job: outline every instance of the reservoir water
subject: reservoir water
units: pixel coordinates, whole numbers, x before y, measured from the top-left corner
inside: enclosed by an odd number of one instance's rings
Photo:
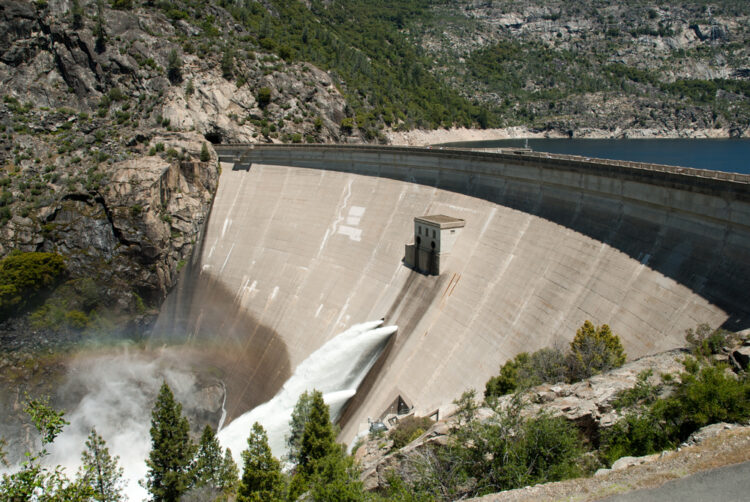
[[[528,139],[528,147],[535,151],[574,155],[596,158],[633,161],[739,173],[750,174],[750,139]],[[524,147],[526,140],[522,139],[501,140],[448,143],[439,146],[448,146],[474,148],[493,148]]]

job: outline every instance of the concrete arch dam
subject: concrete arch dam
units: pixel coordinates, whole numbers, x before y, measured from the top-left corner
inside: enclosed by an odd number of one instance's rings
[[[244,412],[251,402],[269,398],[302,359],[352,324],[382,317],[400,329],[344,415],[342,438],[348,442],[370,417],[376,418],[399,396],[423,415],[451,401],[469,387],[480,389],[502,362],[518,353],[569,341],[583,322],[608,323],[622,339],[630,358],[682,345],[685,329],[704,322],[736,331],[750,325],[750,176],[530,153],[491,153],[460,150],[364,146],[218,145],[223,171],[197,263],[197,281],[210,291],[193,304],[193,326],[210,323],[202,309],[211,297],[221,308],[213,324],[234,327],[235,365],[258,366],[245,374],[229,411],[230,418]],[[404,246],[414,240],[414,216],[446,214],[467,221],[438,277],[419,274],[403,264]]]

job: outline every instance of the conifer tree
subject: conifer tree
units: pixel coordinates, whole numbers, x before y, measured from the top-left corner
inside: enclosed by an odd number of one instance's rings
[[[122,492],[124,485],[122,468],[118,466],[119,457],[111,457],[105,441],[93,427],[86,442],[86,447],[81,456],[82,467],[79,476],[85,484],[91,487],[94,492],[94,499],[103,502],[115,502],[124,500]]]
[[[299,398],[292,413],[289,424],[290,433],[286,438],[288,452],[287,457],[289,461],[295,464],[299,464],[300,447],[306,423],[309,418],[312,401],[312,393],[305,391]]]
[[[186,492],[190,484],[191,463],[195,449],[189,436],[189,424],[186,418],[182,416],[182,405],[175,400],[172,392],[167,384],[163,383],[152,412],[151,429],[150,429],[152,448],[147,461],[148,470],[145,485],[151,494],[154,502],[177,502],[181,495]]]
[[[319,460],[341,449],[336,443],[336,435],[330,419],[329,408],[325,403],[321,392],[316,390],[312,392],[309,415],[300,444],[299,463],[299,471],[308,476],[314,474],[316,470],[316,464]]]
[[[227,447],[222,465],[222,473],[221,488],[224,493],[233,493],[236,489],[239,483],[239,473],[238,468],[234,460],[230,449]]]
[[[313,391],[309,396],[307,418],[304,422],[303,432],[299,448],[299,465],[290,487],[290,499],[294,499],[309,489],[313,502],[354,502],[366,499],[357,468],[352,459],[347,456],[342,445],[336,443],[336,432],[330,420],[329,407],[324,403],[321,391]],[[304,408],[303,398],[298,401],[299,408]]]
[[[230,456],[231,465],[228,465],[226,457],[223,458],[222,449],[214,432],[210,425],[206,425],[203,431],[198,447],[193,467],[193,485],[196,487],[208,487],[220,491],[233,487],[236,482],[236,466]],[[232,467],[235,474],[234,482],[232,482],[231,475]]]
[[[266,431],[257,421],[253,426],[248,441],[248,449],[242,452],[243,464],[243,472],[238,491],[237,502],[272,502],[284,500],[284,484],[279,461],[273,456],[269,446]]]
[[[206,143],[203,143],[200,154],[200,161],[203,162],[208,162],[210,159],[210,154],[207,146]]]

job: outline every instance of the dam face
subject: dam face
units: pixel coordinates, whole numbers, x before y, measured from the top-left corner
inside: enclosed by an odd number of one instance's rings
[[[344,416],[342,439],[348,441],[399,396],[424,415],[450,402],[470,387],[480,390],[501,363],[519,353],[569,341],[586,319],[613,327],[631,358],[684,344],[684,330],[704,322],[734,330],[747,329],[750,316],[750,196],[748,180],[704,178],[689,170],[649,168],[523,155],[494,155],[449,150],[361,147],[299,147],[272,145],[252,148],[237,146],[217,147],[224,167],[199,259],[197,281],[226,292],[222,297],[233,317],[241,312],[248,331],[264,330],[274,335],[256,344],[251,335],[234,350],[253,353],[252,363],[268,373],[277,389],[283,379],[271,369],[275,360],[284,360],[284,375],[333,336],[355,323],[382,318],[400,328]],[[404,245],[413,241],[415,215],[446,214],[467,222],[437,277],[420,274],[403,265]],[[226,321],[241,332],[243,322]]]

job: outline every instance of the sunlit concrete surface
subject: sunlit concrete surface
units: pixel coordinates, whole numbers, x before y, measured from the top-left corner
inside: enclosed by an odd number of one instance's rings
[[[267,147],[259,148],[221,147],[222,173],[200,256],[200,281],[220,284],[227,303],[283,340],[291,369],[330,338],[355,323],[382,318],[400,329],[345,415],[342,437],[346,441],[401,394],[422,415],[450,402],[470,386],[480,390],[502,362],[518,353],[569,341],[583,322],[607,323],[620,335],[630,358],[684,344],[684,330],[703,322],[735,329],[748,328],[750,300],[750,193],[746,179],[718,180],[672,171],[645,170],[540,159],[417,149]],[[403,265],[404,245],[413,240],[415,215],[446,214],[467,222],[437,277],[420,274]],[[268,343],[252,349],[262,361]]]

